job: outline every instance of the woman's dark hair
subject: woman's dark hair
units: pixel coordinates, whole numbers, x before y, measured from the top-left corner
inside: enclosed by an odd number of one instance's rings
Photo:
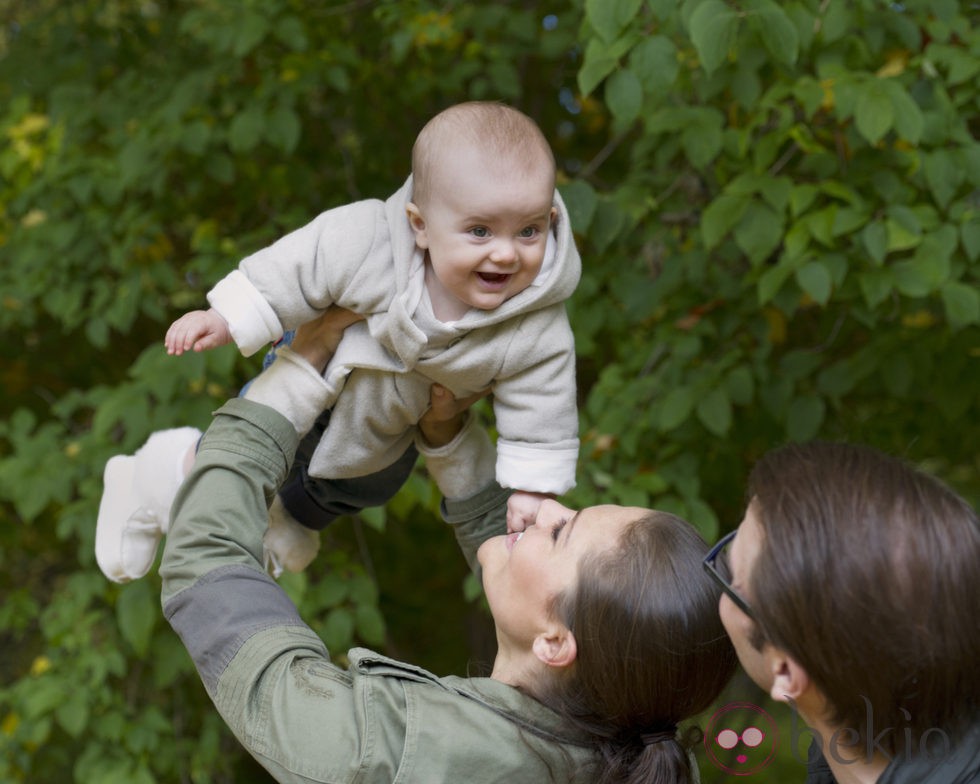
[[[897,459],[867,447],[843,444],[815,443],[785,447],[769,454],[756,464],[749,482],[750,503],[762,531],[760,550],[752,568],[748,588],[758,623],[757,647],[767,640],[795,657],[830,703],[832,723],[855,730],[862,739],[878,736],[881,729],[894,727],[875,741],[895,755],[915,754],[925,740],[942,730],[950,740],[980,709],[980,634],[975,609],[980,591],[980,525],[975,511],[942,482]],[[870,713],[875,727],[867,727]]]
[[[587,557],[580,563],[576,587],[554,598],[553,613],[573,632],[577,645],[577,661],[567,670],[552,676],[534,696],[593,737],[600,757],[599,783],[676,784],[693,781],[688,750],[701,736],[695,728],[678,736],[677,724],[705,710],[717,697],[734,672],[736,657],[718,615],[719,593],[701,566],[708,547],[691,525],[668,513],[652,512],[628,525],[615,548]]]

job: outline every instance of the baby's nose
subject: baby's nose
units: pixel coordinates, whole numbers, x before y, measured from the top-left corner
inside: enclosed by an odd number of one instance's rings
[[[490,257],[492,261],[505,263],[513,261],[516,257],[516,249],[514,243],[509,239],[503,238],[499,238],[495,243],[492,251]]]

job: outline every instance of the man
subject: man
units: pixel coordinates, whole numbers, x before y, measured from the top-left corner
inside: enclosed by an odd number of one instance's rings
[[[725,589],[718,611],[747,674],[776,700],[787,702],[808,727],[812,742],[807,784],[961,784],[980,780],[980,626],[975,615],[980,591],[980,524],[972,507],[940,482],[903,462],[862,446],[816,443],[784,447],[763,457],[750,475],[748,509],[739,528],[716,545],[704,562]]]

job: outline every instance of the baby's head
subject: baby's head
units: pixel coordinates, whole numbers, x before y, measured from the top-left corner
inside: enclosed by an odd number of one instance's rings
[[[469,308],[491,310],[530,286],[540,270],[554,212],[553,202],[555,175],[554,157],[540,129],[529,117],[512,108],[488,101],[458,104],[436,115],[420,132],[413,149],[413,197],[406,210],[418,247],[427,252],[426,282],[437,316],[447,321],[461,317]]]

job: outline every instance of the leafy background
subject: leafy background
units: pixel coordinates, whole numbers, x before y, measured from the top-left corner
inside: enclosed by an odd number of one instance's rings
[[[781,442],[819,437],[869,443],[922,464],[976,502],[980,495],[980,144],[980,9],[975,2],[843,0],[516,0],[501,2],[230,0],[4,0],[0,5],[0,383],[3,389],[0,459],[0,782],[218,782],[267,780],[222,727],[175,636],[161,620],[156,576],[122,587],[107,584],[93,563],[94,522],[106,458],[138,447],[153,430],[189,423],[206,427],[210,412],[258,369],[231,349],[172,360],[160,347],[165,326],[246,254],[338,203],[390,194],[408,173],[411,142],[425,120],[446,105],[470,98],[503,99],[534,116],[552,141],[586,270],[569,310],[577,338],[583,447],[575,504],[609,501],[669,508],[693,521],[710,541],[740,520],[746,471],[760,454]],[[314,568],[284,583],[334,652],[365,643],[443,673],[479,672],[493,657],[492,635],[475,587],[437,517],[437,496],[421,468],[390,506],[335,525]],[[802,768],[788,741],[760,780],[801,780]],[[768,704],[740,677],[724,697]],[[705,762],[704,780],[724,781],[723,773]]]

